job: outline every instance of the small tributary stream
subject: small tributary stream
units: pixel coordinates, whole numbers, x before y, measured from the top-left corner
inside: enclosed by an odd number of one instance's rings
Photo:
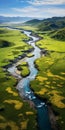
[[[17,69],[17,65],[18,63],[13,64],[9,69],[8,67],[8,72],[15,77],[16,77],[20,80],[19,81],[17,85],[17,88],[19,92],[21,97],[23,97],[28,100],[31,100],[35,105],[35,107],[37,111],[37,121],[39,130],[51,130],[51,127],[48,114],[48,109],[46,104],[44,104],[46,103],[42,101],[37,97],[35,96],[33,91],[31,90],[30,85],[30,81],[34,80],[38,72],[37,68],[35,68],[34,61],[39,58],[41,57],[40,51],[41,53],[41,51],[35,44],[36,41],[40,39],[39,38],[35,36],[32,36],[31,32],[29,31],[23,31],[24,33],[25,34],[32,39],[28,41],[27,44],[29,44],[34,47],[34,51],[32,52],[33,56],[34,57],[28,57],[30,58],[26,57],[25,60],[27,63],[28,63],[30,72],[29,76],[28,76],[24,78],[22,78],[20,74],[16,73]]]

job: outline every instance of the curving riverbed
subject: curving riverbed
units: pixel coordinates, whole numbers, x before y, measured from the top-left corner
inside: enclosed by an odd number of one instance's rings
[[[38,72],[37,68],[35,68],[34,61],[39,58],[41,57],[41,53],[40,53],[41,51],[35,44],[36,41],[40,39],[39,38],[35,36],[32,36],[31,32],[29,31],[24,31],[24,35],[25,34],[33,40],[31,40],[27,43],[34,47],[34,51],[32,52],[33,56],[34,57],[27,58],[29,57],[24,57],[26,58],[22,60],[23,63],[23,60],[27,62],[29,66],[30,73],[29,76],[28,76],[24,78],[22,78],[20,74],[17,73],[17,66],[19,63],[19,61],[11,66],[12,67],[8,68],[8,70],[11,74],[12,75],[15,77],[16,77],[20,80],[19,81],[17,85],[17,88],[21,96],[22,97],[23,97],[28,100],[30,100],[34,103],[37,110],[37,118],[38,126],[39,130],[51,130],[51,126],[49,120],[47,105],[46,106],[45,102],[42,102],[39,98],[35,96],[33,92],[30,88],[30,81],[34,79],[35,79],[36,76]]]

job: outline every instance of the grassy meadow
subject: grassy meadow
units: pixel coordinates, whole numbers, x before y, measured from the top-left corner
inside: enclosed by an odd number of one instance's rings
[[[52,31],[51,33],[49,32],[40,32],[37,34],[43,38],[35,44],[37,45],[40,49],[41,47],[42,53],[44,49],[45,49],[47,53],[46,53],[44,57],[43,52],[41,58],[37,59],[35,62],[36,65],[38,69],[39,70],[35,80],[31,81],[30,86],[31,84],[31,87],[37,95],[43,98],[44,99],[46,98],[48,103],[51,103],[53,109],[56,114],[56,118],[57,122],[59,125],[61,130],[65,130],[65,41],[59,40],[52,38],[51,39]]]
[[[26,51],[32,48],[31,46],[24,42],[24,40],[28,40],[29,38],[27,36],[20,32],[15,30],[9,30],[4,28],[0,28],[0,130],[12,130],[16,129],[17,130],[22,130],[20,129],[24,130],[24,129],[28,130],[32,129],[36,130],[37,129],[36,126],[37,126],[36,121],[36,111],[31,107],[30,103],[27,102],[22,100],[22,99],[18,93],[18,91],[16,89],[17,80],[13,77],[7,72],[3,69],[3,66],[8,65],[12,60],[16,58],[20,55],[23,55],[25,51]],[[28,74],[28,68],[26,68],[27,72]],[[23,70],[24,72],[24,69]]]

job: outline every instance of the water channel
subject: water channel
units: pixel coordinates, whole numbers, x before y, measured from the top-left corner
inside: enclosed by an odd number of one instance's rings
[[[22,78],[20,74],[16,73],[17,69],[17,66],[19,61],[11,66],[12,67],[8,68],[8,72],[15,77],[18,77],[16,78],[20,79],[17,85],[17,88],[19,92],[21,97],[23,97],[28,100],[31,100],[35,105],[35,107],[37,111],[37,121],[39,130],[51,130],[51,127],[49,119],[47,105],[46,106],[45,102],[41,101],[41,99],[39,99],[39,98],[35,96],[34,92],[30,89],[30,81],[35,79],[36,76],[38,72],[37,68],[35,68],[35,66],[34,61],[39,58],[41,57],[41,53],[39,52],[41,52],[40,48],[38,48],[35,44],[36,41],[40,39],[39,38],[35,36],[32,36],[32,35],[31,31],[23,31],[25,35],[26,35],[32,39],[28,41],[27,44],[31,44],[29,45],[33,46],[34,49],[32,53],[33,55],[33,57],[25,57],[25,61],[28,63],[30,72],[29,76],[28,76],[24,78]],[[23,60],[22,61],[23,63]]]

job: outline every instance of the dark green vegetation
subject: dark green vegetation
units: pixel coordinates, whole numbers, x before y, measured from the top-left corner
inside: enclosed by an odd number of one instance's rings
[[[7,65],[14,59],[20,55],[23,55],[25,50],[26,52],[29,49],[31,49],[31,46],[27,45],[24,41],[25,39],[28,40],[28,37],[22,33],[18,32],[20,31],[9,30],[4,28],[2,29],[1,27],[0,32],[0,47],[1,45],[0,52],[0,130],[8,130],[12,129],[12,130],[16,129],[17,130],[22,130],[20,129],[24,130],[24,129],[28,130],[32,129],[36,130],[36,113],[35,115],[36,111],[35,110],[31,108],[31,103],[32,102],[28,103],[22,100],[23,99],[19,97],[21,96],[19,95],[17,90],[16,89],[17,80],[13,77],[7,72],[3,68],[3,66]],[[13,46],[10,46],[10,42],[11,44]],[[5,45],[6,43],[6,47]]]
[[[12,43],[4,40],[0,40],[0,48],[9,47],[13,45]]]
[[[61,29],[52,34],[52,38],[54,38],[60,40],[65,41],[65,28]]]
[[[65,17],[60,17],[56,18],[58,17],[54,17],[52,18],[46,19],[42,21],[43,22],[39,24],[38,27],[40,31],[48,31],[58,29],[65,27]]]
[[[20,66],[19,64],[17,67],[19,71],[21,71],[22,78],[23,77],[27,77],[25,76],[29,75],[30,72],[28,66],[27,62],[22,62]]]

